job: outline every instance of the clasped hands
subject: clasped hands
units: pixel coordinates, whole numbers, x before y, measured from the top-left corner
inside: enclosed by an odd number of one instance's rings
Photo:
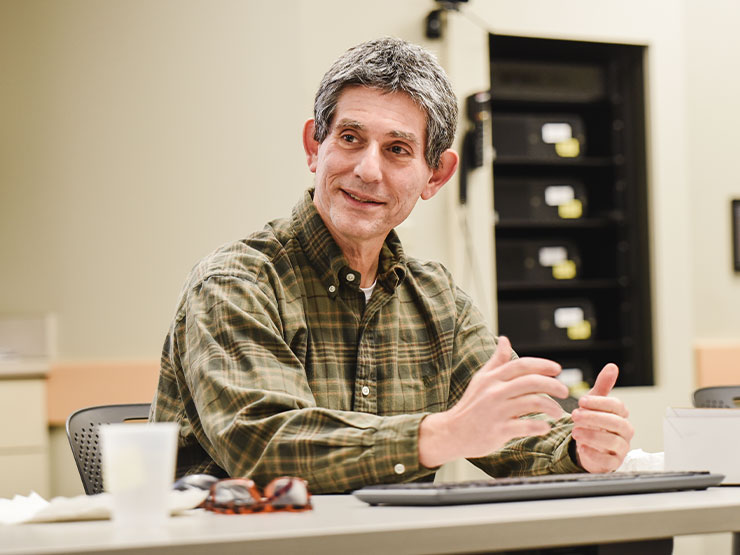
[[[515,438],[548,434],[551,425],[545,420],[519,418],[525,414],[542,413],[557,419],[563,415],[563,410],[552,397],[565,398],[568,394],[568,388],[556,379],[561,370],[560,365],[547,359],[527,357],[511,360],[512,348],[507,337],[500,337],[496,351],[486,364],[474,375],[459,402],[447,411],[427,416],[421,423],[419,435],[419,457],[422,465],[432,468],[458,458],[474,458],[488,455]],[[610,363],[605,366],[597,377],[593,388],[579,400],[579,407],[571,413],[574,424],[571,436],[576,443],[577,461],[586,471],[596,473],[609,472],[618,468],[629,450],[634,429],[628,420],[628,412],[621,400],[608,396],[615,384],[618,376],[618,366]]]

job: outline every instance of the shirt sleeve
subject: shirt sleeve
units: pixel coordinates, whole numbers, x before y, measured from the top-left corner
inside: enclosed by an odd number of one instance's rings
[[[384,416],[318,407],[309,387],[304,367],[282,335],[280,313],[280,301],[271,285],[231,276],[211,276],[190,291],[178,326],[178,341],[182,342],[182,386],[188,389],[194,406],[189,418],[198,441],[211,458],[231,476],[249,476],[260,485],[281,474],[306,478],[313,493],[342,492],[370,484],[415,480],[432,474],[418,463],[418,429],[424,414]]]
[[[551,423],[551,431],[545,435],[513,439],[501,449],[485,457],[469,460],[490,475],[496,477],[581,472],[585,471],[574,462],[570,455],[571,431],[574,423],[566,412],[563,417],[556,421],[543,414],[528,415],[522,418],[532,418],[545,419]],[[454,367],[448,408],[454,406],[460,399],[474,373],[481,368],[497,348],[497,340],[489,330],[482,315],[465,293],[458,289],[457,307],[458,317],[453,360]]]

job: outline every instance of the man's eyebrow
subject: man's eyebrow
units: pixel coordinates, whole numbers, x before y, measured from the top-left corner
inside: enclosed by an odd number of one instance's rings
[[[336,129],[343,128],[350,128],[358,130],[362,130],[366,128],[361,122],[354,120],[347,119],[343,119],[338,121],[335,127]]]
[[[392,137],[405,140],[417,146],[421,144],[415,134],[409,132],[398,130],[392,130],[387,134]],[[361,131],[366,129],[365,125],[358,121],[346,118],[338,121],[335,126],[335,129],[349,128]]]
[[[388,134],[393,137],[405,140],[413,144],[418,146],[420,144],[415,134],[398,130],[393,130]]]

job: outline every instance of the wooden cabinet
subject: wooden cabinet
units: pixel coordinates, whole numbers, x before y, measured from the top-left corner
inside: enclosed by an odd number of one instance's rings
[[[16,494],[27,495],[33,490],[46,499],[49,494],[49,468],[48,427],[46,415],[46,381],[44,376],[28,377],[6,377],[0,372],[0,422],[2,422],[2,434],[0,434],[0,498],[11,498]]]

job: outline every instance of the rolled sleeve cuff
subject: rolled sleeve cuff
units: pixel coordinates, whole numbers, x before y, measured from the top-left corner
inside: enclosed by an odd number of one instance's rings
[[[419,462],[418,449],[419,427],[422,420],[428,414],[420,413],[421,414],[401,415],[384,418],[383,423],[375,434],[375,447],[374,451],[376,463],[375,470],[376,474],[375,479],[376,483],[407,482],[435,472],[422,466]]]
[[[575,455],[575,442],[569,434],[565,440],[560,443],[553,453],[550,472],[560,474],[585,472],[585,470],[577,464],[575,460],[571,457],[570,450],[571,443],[573,446],[573,452]]]

